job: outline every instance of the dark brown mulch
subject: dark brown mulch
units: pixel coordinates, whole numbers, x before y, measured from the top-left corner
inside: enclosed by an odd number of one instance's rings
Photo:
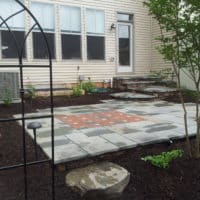
[[[176,94],[169,96],[163,99],[164,100],[169,102],[180,103],[181,103],[180,97],[177,92]],[[196,98],[191,94],[187,93],[183,93],[183,98],[185,103],[194,103],[196,102]]]
[[[172,149],[176,149],[178,148],[185,149],[184,141],[178,141],[172,145],[164,144],[160,144],[144,147],[139,147],[121,154],[109,155],[103,158],[95,158],[94,161],[104,160],[106,159],[119,164],[129,170],[131,174],[131,178],[130,183],[122,196],[119,200],[131,200],[135,199],[140,200],[200,200],[200,160],[190,159],[189,161],[186,156],[172,163],[169,169],[165,170],[158,169],[144,162],[139,159],[143,156],[151,154],[155,154]],[[10,165],[20,163],[23,161],[22,156],[22,140],[21,127],[16,123],[4,123],[0,125],[0,166]],[[50,185],[51,179],[51,170],[48,164],[42,164],[44,165],[28,167],[28,196],[30,200],[51,200],[51,189]],[[23,196],[24,192],[23,187],[23,169],[12,170],[0,172],[0,200],[23,200]],[[56,172],[56,200],[80,200],[81,198],[75,193],[65,186],[65,176],[66,172]],[[65,97],[55,97],[55,106],[79,105],[82,104],[98,103],[101,98],[108,99],[110,98],[107,94],[103,94],[103,96],[97,95],[93,95],[76,98],[68,99]],[[0,118],[5,117],[11,117],[12,115],[20,112],[20,104],[14,104],[10,107],[7,107],[0,105]],[[49,108],[49,101],[44,98],[38,98],[33,103],[32,108],[29,102],[26,102],[26,111],[31,112],[38,108]],[[27,157],[28,161],[34,161],[33,141],[27,134],[26,143]],[[78,162],[69,164],[67,168],[77,167],[82,163]],[[40,159],[46,158],[43,152],[39,148],[39,155]]]

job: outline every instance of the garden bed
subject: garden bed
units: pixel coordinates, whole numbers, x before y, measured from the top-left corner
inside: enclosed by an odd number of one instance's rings
[[[185,141],[178,141],[172,145],[164,144],[160,144],[143,147],[139,147],[129,151],[112,154],[97,158],[85,161],[69,163],[67,168],[70,169],[95,161],[106,160],[112,161],[126,168],[131,174],[131,181],[120,200],[131,200],[135,199],[140,200],[189,200],[196,200],[200,199],[200,177],[199,173],[200,169],[200,160],[196,160],[194,159],[188,160],[187,156],[178,159],[172,163],[169,169],[165,170],[156,168],[140,160],[142,156],[156,154],[173,149],[184,149]],[[16,123],[4,123],[0,125],[0,166],[11,165],[21,163],[23,162],[22,155],[22,140],[21,127]],[[28,167],[28,196],[30,200],[45,200],[50,199],[51,193],[51,169],[48,164],[43,164],[39,166]],[[24,191],[23,188],[23,169],[17,169],[13,170],[0,172],[0,200],[22,200]],[[93,94],[80,97],[55,97],[55,107],[63,106],[80,105],[98,103],[103,99],[110,99],[109,94]],[[65,176],[66,172],[56,172],[56,199],[63,200],[80,200],[80,197],[65,186]],[[37,98],[31,105],[29,101],[26,102],[26,112],[32,112],[39,108],[49,108],[49,100],[46,98]],[[14,114],[20,113],[20,104],[14,104],[9,107],[5,107],[4,105],[0,105],[0,118],[6,117],[10,117]],[[32,139],[27,134],[26,138],[27,150],[27,161],[34,161],[34,151]],[[42,159],[46,158],[44,153],[39,148],[39,158]]]

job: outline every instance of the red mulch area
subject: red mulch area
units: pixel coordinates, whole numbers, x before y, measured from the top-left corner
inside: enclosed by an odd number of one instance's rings
[[[178,141],[171,145],[163,144],[152,145],[145,147],[139,147],[132,150],[111,155],[107,155],[102,158],[95,158],[85,161],[70,163],[67,166],[69,170],[75,167],[96,161],[108,160],[118,164],[126,168],[131,174],[131,178],[130,183],[120,199],[113,199],[116,200],[171,200],[200,200],[200,160],[188,159],[186,156],[173,162],[168,170],[162,170],[154,167],[140,160],[142,156],[153,154],[157,154],[161,152],[179,148],[184,149],[185,141]],[[3,166],[17,164],[22,162],[22,140],[21,127],[16,123],[0,123],[0,166]],[[48,164],[43,164],[41,165],[28,167],[28,200],[51,200],[51,169]],[[0,200],[23,200],[24,190],[23,185],[23,169],[14,169],[12,170],[0,172]],[[78,105],[95,103],[99,103],[99,99],[109,99],[109,94],[99,94],[97,95],[90,95],[76,98],[58,97],[55,98],[55,106],[61,106]],[[56,200],[80,200],[81,198],[75,193],[65,186],[65,176],[67,172],[60,172],[56,171]],[[14,104],[10,107],[6,107],[0,104],[0,118],[6,117],[10,117],[14,114],[20,113],[20,104]],[[26,102],[26,112],[32,112],[37,108],[49,108],[49,101],[45,98],[38,98],[33,103],[31,108],[30,102]],[[26,139],[26,143],[27,157],[28,161],[34,161],[34,152],[32,139],[27,134]],[[39,158],[42,159],[46,158],[40,148],[39,151]]]

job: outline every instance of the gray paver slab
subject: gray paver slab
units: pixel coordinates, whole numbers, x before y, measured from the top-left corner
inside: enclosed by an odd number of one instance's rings
[[[173,130],[177,128],[177,126],[172,124],[158,124],[157,126],[153,125],[146,129],[145,132],[149,133],[153,133],[161,131],[169,130]]]
[[[67,139],[64,140],[62,139],[58,140],[55,140],[54,143],[55,147],[66,145],[69,145],[67,144],[71,143],[71,141]],[[40,146],[43,148],[51,147],[51,141],[47,141],[47,142],[40,143]]]
[[[107,127],[109,129],[115,133],[120,134],[125,134],[138,132],[142,131],[138,128],[138,129],[133,127],[129,127],[128,124],[116,124],[118,125],[114,125]]]
[[[77,160],[88,156],[88,153],[82,149],[77,145],[72,143],[69,144],[55,147],[55,164],[57,164],[70,161]],[[52,158],[51,149],[52,148],[43,148],[44,152],[46,153],[49,158]]]
[[[56,136],[64,136],[66,134],[72,133],[73,129],[72,129],[69,127],[63,127],[55,129],[54,134]],[[40,132],[36,135],[41,138],[47,137],[50,137],[51,135],[51,131],[49,130],[47,131]]]
[[[157,143],[163,142],[168,140],[168,138],[161,135],[155,134],[149,134],[142,132],[141,133],[137,133],[127,134],[124,136],[134,141],[138,144],[141,145],[145,145]]]
[[[117,146],[118,147],[120,148],[118,149],[125,149],[132,148],[137,146],[137,143],[131,140],[126,138],[127,137],[124,137],[121,135],[114,133],[110,134],[104,135],[102,137],[107,140],[111,143]]]
[[[80,130],[80,133],[84,134],[89,137],[97,136],[101,136],[101,135],[113,133],[113,131],[107,128],[102,127],[98,127],[96,128],[92,128],[84,129]]]
[[[66,136],[75,143],[77,144],[89,154],[89,155],[94,156],[102,154],[109,152],[113,152],[119,150],[119,148],[113,144],[102,138],[97,136],[92,137],[88,137],[84,135],[80,134],[71,134]]]
[[[40,145],[44,143],[50,143],[51,141],[51,137],[42,137],[44,138],[37,137],[37,143]],[[68,139],[64,136],[54,136],[54,140],[55,142],[59,140],[63,140],[63,141]]]
[[[182,132],[173,131],[169,130],[165,130],[167,131],[162,131],[154,133],[156,135],[160,135],[162,137],[166,137],[166,138],[174,140],[175,139],[181,139],[185,137],[184,133]]]

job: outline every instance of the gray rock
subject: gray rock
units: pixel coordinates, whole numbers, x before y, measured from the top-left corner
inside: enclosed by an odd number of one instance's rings
[[[76,169],[68,173],[66,177],[66,184],[73,189],[74,189],[79,192],[81,196],[87,199],[108,199],[112,198],[119,197],[125,188],[128,184],[130,179],[130,173],[125,169],[117,165],[110,162],[103,162],[101,163],[93,164],[88,166],[84,168]]]

